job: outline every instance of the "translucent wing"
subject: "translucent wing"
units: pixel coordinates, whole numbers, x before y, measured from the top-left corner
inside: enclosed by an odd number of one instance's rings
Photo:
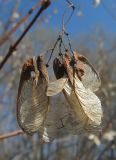
[[[75,86],[76,90],[75,91],[77,94],[81,105],[84,110],[84,111],[89,118],[94,122],[97,124],[95,125],[100,125],[101,123],[101,119],[103,116],[102,108],[101,103],[98,97],[89,89],[85,89],[85,88],[82,83],[77,77],[75,80]]]
[[[101,103],[97,96],[90,90],[85,88],[80,80],[76,77],[75,80],[75,90],[70,83],[67,83],[64,88],[64,94],[71,107],[72,108],[73,108],[76,115],[76,119],[82,124],[85,129],[86,130],[91,132],[92,133],[96,133],[96,132],[101,130],[102,121],[103,113]]]
[[[24,82],[24,85],[23,85],[21,94],[18,100],[18,105],[17,103],[18,110],[18,114],[17,112],[18,117],[17,117],[21,128],[26,132],[30,134],[37,131],[43,123],[45,119],[48,109],[49,100],[47,96],[46,95],[45,89],[45,84],[43,84],[40,81],[38,86],[35,86],[31,80],[27,82]]]
[[[101,125],[102,111],[100,107],[99,109],[99,103],[98,105],[99,100],[97,99],[98,102],[91,103],[91,102],[87,104],[87,100],[89,96],[95,100],[92,101],[96,101],[95,98],[94,99],[95,94],[93,95],[91,95],[91,91],[90,90],[85,93],[83,93],[85,90],[82,86],[77,88],[80,90],[78,94],[79,96],[77,97],[76,93],[75,93],[70,84],[70,82],[66,82],[64,86],[63,92],[67,100],[70,105],[70,107],[67,107],[66,103],[65,105],[60,104],[60,101],[57,105],[56,103],[50,105],[50,108],[47,114],[46,119],[43,126],[39,129],[39,132],[45,142],[49,142],[55,139],[56,138],[60,138],[64,136],[72,134],[73,135],[89,133],[92,133],[97,134],[100,130],[101,132]],[[86,99],[87,98],[85,101],[83,97],[83,95]],[[85,96],[85,94],[87,94],[86,97]],[[90,107],[88,106],[91,105]],[[97,108],[98,106],[98,110]],[[92,112],[91,110],[92,108]]]
[[[71,134],[76,135],[82,133],[84,133],[84,129],[83,129],[82,125],[79,124],[76,120],[74,116],[74,112],[71,109],[71,108],[66,107],[66,103],[64,106],[60,101],[58,103],[54,103],[54,102],[51,96],[50,99],[53,102],[51,102],[49,111],[48,112],[46,119],[44,123],[44,126],[39,129],[39,132],[42,137],[42,138],[45,142],[49,142],[55,139],[56,138],[60,138],[64,136],[66,137],[66,136]]]
[[[68,102],[69,103],[76,121],[81,125],[84,130],[91,133],[95,133],[101,130],[102,116],[103,116],[101,103],[97,96],[89,89],[85,88],[81,80],[80,81],[77,75],[76,72],[75,73],[70,65],[69,57],[68,59],[66,54],[65,62],[64,66],[67,73],[67,77],[69,79],[67,83],[64,86],[63,92]],[[56,75],[56,77],[61,76],[60,74],[61,68],[60,61],[57,59],[55,59],[54,64],[54,71]],[[65,77],[66,75],[66,74],[64,75]]]
[[[76,65],[78,72],[79,70],[83,71],[83,73],[81,77],[81,80],[83,84],[85,87],[86,88],[91,89],[93,91],[97,91],[101,85],[101,81],[99,75],[94,68],[87,59],[87,58],[75,52],[74,51],[74,56],[76,60],[76,64],[78,65]]]
[[[63,78],[59,79],[53,82],[49,83],[47,90],[47,96],[52,96],[56,95],[62,91],[64,86],[67,81],[67,78]]]
[[[36,85],[35,81],[29,76],[31,75],[31,71],[34,71],[32,65],[26,66],[26,68],[25,70],[23,66],[21,76],[18,93],[17,102],[17,119],[20,127],[28,134],[32,134],[37,131],[38,131],[41,126],[44,122],[48,111],[49,103],[49,99],[46,95],[46,90],[48,83],[48,82],[45,77],[45,76],[42,75],[42,72],[38,73],[38,77],[37,78],[38,80]]]

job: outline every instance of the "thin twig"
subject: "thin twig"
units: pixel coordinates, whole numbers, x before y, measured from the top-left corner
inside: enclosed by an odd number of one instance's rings
[[[9,50],[7,54],[3,60],[0,65],[0,69],[2,69],[2,68],[6,62],[12,54],[16,49],[19,44],[26,34],[33,25],[38,18],[42,13],[50,4],[51,3],[50,0],[44,0],[42,3],[42,4],[39,10],[35,16],[29,24],[21,35],[18,39],[14,44],[15,45],[10,46]]]
[[[66,7],[66,9],[63,14],[62,19],[62,37],[63,39],[63,35],[65,30],[65,26],[68,24],[74,13],[75,7],[73,3],[69,0],[66,0],[68,4],[69,4],[68,9]],[[72,10],[71,14],[65,22],[64,21],[65,16],[67,12],[67,10],[69,10],[71,7],[72,9]]]
[[[63,33],[66,35],[66,36],[68,40],[68,44],[71,52],[72,54],[73,55],[74,55],[72,47],[70,38],[68,33],[66,32]]]
[[[21,0],[17,0],[16,4],[13,8],[11,12],[11,14],[3,29],[4,29],[4,33],[3,34],[7,31],[10,25],[13,20],[14,19],[13,14],[16,12]]]
[[[3,134],[0,135],[0,140],[2,140],[12,137],[17,136],[25,133],[21,130],[16,130],[18,131],[15,131]]]
[[[64,25],[66,26],[68,24],[72,17],[74,13],[75,9],[75,5],[69,0],[67,0],[67,1],[69,5],[68,9],[69,8],[70,9],[71,8],[72,9],[72,13],[71,14],[68,18]]]
[[[60,36],[59,36],[56,41],[51,51],[50,56],[46,64],[46,67],[49,67],[49,63],[52,57],[54,51],[57,45],[57,44],[60,40],[61,39]]]
[[[25,22],[28,18],[35,10],[36,9],[38,8],[41,3],[40,4],[40,0],[36,5],[35,3],[35,7],[34,5],[23,18],[18,22],[17,23],[9,32],[5,33],[5,35],[1,38],[0,39],[0,46],[4,44],[16,30]]]
[[[65,30],[65,26],[68,24],[72,17],[74,13],[75,7],[73,3],[69,0],[66,0],[69,5],[68,7],[68,11],[71,7],[72,11],[71,14],[66,21],[64,21],[66,13],[67,13],[67,9],[65,10],[63,15],[62,18],[62,35],[61,33],[62,40],[62,44],[64,44],[63,39],[64,39],[64,35],[67,36],[69,42],[69,46],[72,53],[73,53],[70,41],[68,34],[69,35]],[[65,49],[65,52],[67,50],[68,52],[68,49]]]
[[[49,67],[49,63],[52,57],[54,51],[59,41],[60,41],[59,46],[59,56],[62,56],[61,49],[62,44],[65,50],[65,51],[69,51],[68,50],[65,46],[63,39],[64,35],[65,32],[66,34],[65,30],[65,26],[67,25],[71,18],[74,12],[75,7],[73,3],[69,0],[67,0],[65,1],[69,4],[68,9],[69,11],[69,8],[72,8],[72,13],[71,14],[66,21],[65,23],[64,20],[64,19],[67,12],[67,7],[66,10],[65,9],[64,13],[62,17],[62,27],[61,36],[60,34],[56,41],[54,45],[52,50],[51,51],[50,57],[49,58],[46,64],[46,67]]]

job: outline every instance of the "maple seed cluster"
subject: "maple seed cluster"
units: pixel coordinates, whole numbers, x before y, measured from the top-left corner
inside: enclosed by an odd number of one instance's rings
[[[103,113],[101,103],[99,99],[95,93],[99,88],[101,84],[100,78],[98,74],[94,68],[90,63],[87,58],[74,51],[72,56],[67,52],[58,57],[55,58],[53,62],[53,69],[57,80],[53,81],[54,82],[49,82],[49,77],[46,65],[45,65],[43,56],[39,56],[35,58],[31,58],[26,61],[23,66],[22,69],[19,86],[17,100],[17,117],[18,123],[22,130],[27,134],[32,135],[37,132],[40,134],[41,139],[47,142],[51,141],[56,138],[59,138],[59,135],[66,135],[70,134],[74,135],[82,133],[89,133],[98,134],[102,129],[102,123]],[[52,97],[62,92],[69,105],[68,107],[63,105],[61,106],[53,105],[51,102]]]

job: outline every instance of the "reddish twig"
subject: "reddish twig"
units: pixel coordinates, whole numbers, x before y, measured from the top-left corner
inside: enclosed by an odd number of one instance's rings
[[[18,28],[24,23],[33,12],[34,10],[35,12],[35,8],[36,10],[41,3],[40,4],[40,0],[36,5],[32,7],[24,17],[18,22],[17,23],[14,27],[1,38],[0,39],[0,46],[6,42],[10,37],[17,29]]]
[[[51,3],[50,0],[43,0],[43,1],[39,10],[35,16],[29,24],[21,35],[18,39],[14,44],[15,45],[10,46],[9,50],[7,54],[4,58],[2,62],[0,64],[0,69],[2,69],[2,68],[6,62],[12,54],[16,49],[19,44],[26,34],[33,25],[37,19],[41,14],[50,4]]]
[[[4,29],[3,36],[4,34],[8,29],[13,20],[14,19],[13,14],[16,12],[21,0],[17,0],[16,4],[13,8],[11,12],[11,14],[4,27],[2,28]]]
[[[16,130],[18,131],[12,131],[14,132],[7,133],[0,135],[0,140],[4,140],[4,139],[16,136],[23,134],[25,133],[21,130]]]

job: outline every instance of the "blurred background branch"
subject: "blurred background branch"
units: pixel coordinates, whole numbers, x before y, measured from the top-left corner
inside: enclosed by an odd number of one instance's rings
[[[19,135],[23,134],[25,133],[21,130],[16,130],[18,131],[15,131],[3,134],[0,134],[0,140],[3,140],[7,138],[13,137]]]
[[[35,8],[36,9],[41,5],[40,0],[38,3],[34,5],[22,19],[20,19],[20,21],[16,23],[16,25],[8,32],[5,31],[5,34],[2,35],[4,36],[0,38],[0,46],[4,44],[10,37],[20,26],[21,25],[26,21],[33,12],[34,10],[35,12]],[[12,17],[13,19],[13,15],[14,15],[16,11],[14,10],[13,10],[11,18]],[[8,21],[7,23],[9,23]],[[7,27],[3,27],[5,28]],[[6,30],[8,29],[4,29]]]
[[[0,70],[2,68],[8,59],[12,54],[15,50],[16,52],[17,47],[21,41],[30,29],[33,25],[37,19],[41,14],[50,4],[50,0],[43,0],[41,6],[39,10],[32,20],[29,24],[25,29],[24,31],[14,44],[9,47],[9,50],[5,57],[3,59],[1,63],[0,64]]]

